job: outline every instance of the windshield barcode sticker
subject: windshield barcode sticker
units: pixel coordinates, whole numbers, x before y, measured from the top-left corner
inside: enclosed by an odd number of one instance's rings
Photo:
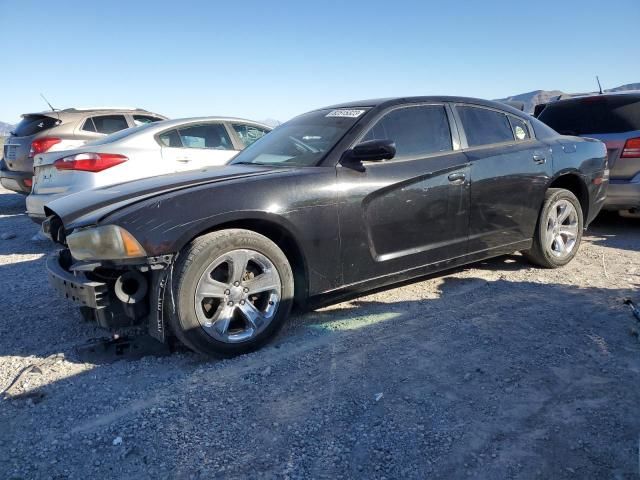
[[[348,109],[338,109],[332,111],[325,116],[328,117],[337,117],[356,118],[363,114],[366,110]]]

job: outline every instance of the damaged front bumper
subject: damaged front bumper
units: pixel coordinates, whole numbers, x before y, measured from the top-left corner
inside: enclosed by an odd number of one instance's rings
[[[74,264],[68,249],[53,253],[47,258],[46,267],[50,284],[61,294],[80,306],[84,318],[90,321],[94,321],[101,327],[108,329],[121,329],[131,327],[147,327],[148,333],[158,340],[164,342],[166,338],[164,315],[165,290],[169,283],[172,261],[172,255],[147,258],[145,264],[129,265],[111,265],[102,262]]]

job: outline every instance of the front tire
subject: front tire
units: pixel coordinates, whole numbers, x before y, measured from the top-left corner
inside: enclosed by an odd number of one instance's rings
[[[581,205],[573,193],[564,189],[551,188],[547,190],[534,235],[532,248],[524,253],[528,260],[537,265],[547,268],[558,268],[570,262],[576,255],[581,241],[583,229],[583,215]]]
[[[176,309],[169,316],[170,326],[179,340],[192,350],[207,355],[228,357],[256,350],[274,336],[289,316],[293,300],[294,282],[291,267],[285,255],[276,244],[264,236],[252,231],[240,229],[228,229],[207,234],[197,238],[185,247],[179,256],[174,269],[173,292]]]

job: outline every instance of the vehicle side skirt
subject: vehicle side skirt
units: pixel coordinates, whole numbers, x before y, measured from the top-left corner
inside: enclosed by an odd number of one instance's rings
[[[303,310],[312,310],[358,297],[365,292],[369,293],[395,287],[404,282],[414,281],[418,279],[424,280],[443,271],[491,258],[516,252],[530,249],[532,245],[532,239],[527,239],[502,246],[470,253],[460,256],[409,269],[399,272],[374,278],[344,286],[334,290],[324,292],[309,298]]]

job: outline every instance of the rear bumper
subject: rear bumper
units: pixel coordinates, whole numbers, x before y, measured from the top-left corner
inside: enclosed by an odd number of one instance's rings
[[[66,195],[67,194],[40,194],[30,193],[26,199],[26,208],[28,216],[37,223],[42,223],[46,217],[44,207],[46,204],[56,199]]]
[[[640,174],[629,180],[610,180],[607,196],[603,208],[606,210],[625,210],[635,208],[640,208]]]
[[[25,180],[31,182],[33,174],[32,172],[24,172],[8,170],[3,161],[0,164],[0,184],[5,188],[12,191],[25,194],[29,194],[31,191],[31,185],[25,184]]]

